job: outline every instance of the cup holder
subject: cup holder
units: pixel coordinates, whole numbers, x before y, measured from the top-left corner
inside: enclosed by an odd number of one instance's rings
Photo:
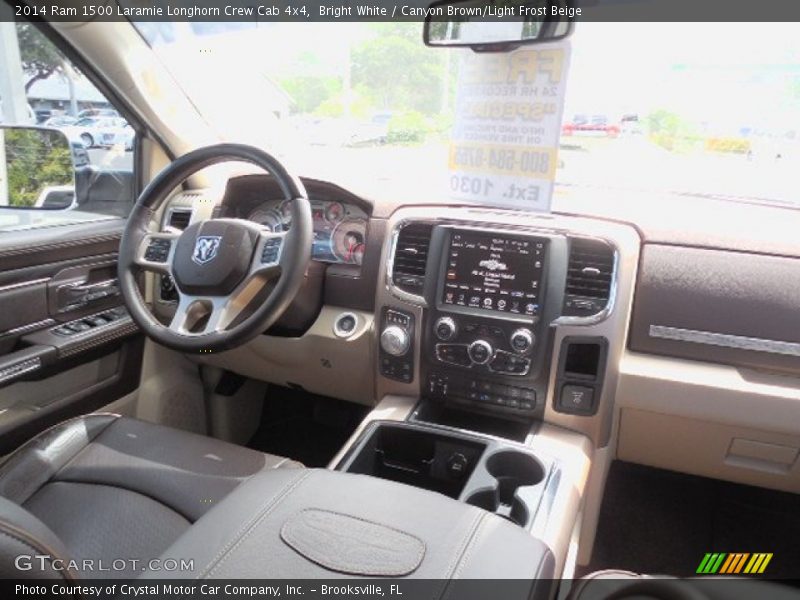
[[[493,487],[489,489],[484,488],[470,495],[467,499],[467,503],[497,514],[521,526],[525,526],[530,514],[525,502],[517,492],[521,488],[534,486],[544,480],[545,476],[544,468],[539,461],[530,455],[514,451],[502,451],[491,455],[486,464],[486,469],[491,477],[495,479]]]
[[[487,462],[487,469],[490,474],[499,480],[514,480],[518,482],[515,487],[535,485],[543,480],[545,476],[544,469],[539,461],[530,455],[515,451],[502,451],[492,455]]]

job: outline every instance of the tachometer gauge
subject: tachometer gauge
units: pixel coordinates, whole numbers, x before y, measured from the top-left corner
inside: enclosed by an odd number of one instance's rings
[[[366,221],[359,219],[345,219],[338,224],[334,230],[331,237],[331,249],[336,258],[342,263],[361,265],[365,247],[366,235]]]
[[[324,217],[327,222],[333,224],[337,223],[343,219],[345,215],[345,209],[342,203],[338,202],[330,202],[326,207],[324,213]]]
[[[262,206],[252,211],[248,216],[248,220],[261,224],[271,231],[276,233],[283,231],[283,218],[278,209]]]

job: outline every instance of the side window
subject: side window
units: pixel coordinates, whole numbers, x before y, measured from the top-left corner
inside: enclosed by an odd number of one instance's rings
[[[92,83],[43,33],[36,24],[28,22],[0,22],[0,232],[7,228],[31,227],[127,216],[135,199],[134,159],[135,131],[117,109]]]

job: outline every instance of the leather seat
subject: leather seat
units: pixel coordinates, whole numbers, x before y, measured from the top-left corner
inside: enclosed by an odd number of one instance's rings
[[[496,596],[534,600],[549,597],[555,563],[549,548],[525,530],[495,514],[433,492],[369,476],[323,470],[285,467],[301,465],[199,436],[112,415],[94,415],[58,425],[20,449],[0,469],[0,577],[129,578],[236,579],[396,577],[415,581],[403,583],[412,597],[478,599]],[[107,568],[120,562],[126,567],[97,572],[100,559]],[[34,558],[41,554],[50,557],[42,563]],[[18,564],[19,556],[35,557]],[[83,561],[93,561],[93,568],[87,568]],[[74,571],[63,567],[74,561]]]
[[[536,600],[550,598],[555,566],[554,557],[546,544],[518,525],[485,510],[430,491],[371,476],[316,469],[270,471],[255,475],[236,489],[165,551],[162,560],[179,557],[191,565],[169,574],[170,578],[198,580],[297,579],[337,579],[346,585],[348,581],[374,577],[402,579],[401,597],[458,600],[484,600],[488,598]],[[143,572],[142,578],[164,578],[161,571]]]
[[[131,561],[138,560],[143,564],[159,555],[195,522],[243,481],[262,471],[303,466],[288,459],[261,453],[215,439],[112,414],[92,414],[64,422],[44,432],[18,449],[0,467],[0,513],[0,576],[25,577],[12,563],[17,554],[43,554],[80,561],[101,559],[107,564],[116,559],[125,559],[128,567],[101,575],[129,577],[142,570]],[[70,577],[70,573],[59,573],[51,571],[51,575]]]

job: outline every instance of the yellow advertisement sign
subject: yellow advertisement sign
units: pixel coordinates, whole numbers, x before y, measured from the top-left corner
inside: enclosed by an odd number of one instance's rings
[[[566,78],[570,47],[568,40],[555,43],[518,49],[510,53],[471,53],[464,58],[459,76],[455,122],[449,153],[450,193],[457,199],[528,210],[547,211],[550,207],[555,174]]]

